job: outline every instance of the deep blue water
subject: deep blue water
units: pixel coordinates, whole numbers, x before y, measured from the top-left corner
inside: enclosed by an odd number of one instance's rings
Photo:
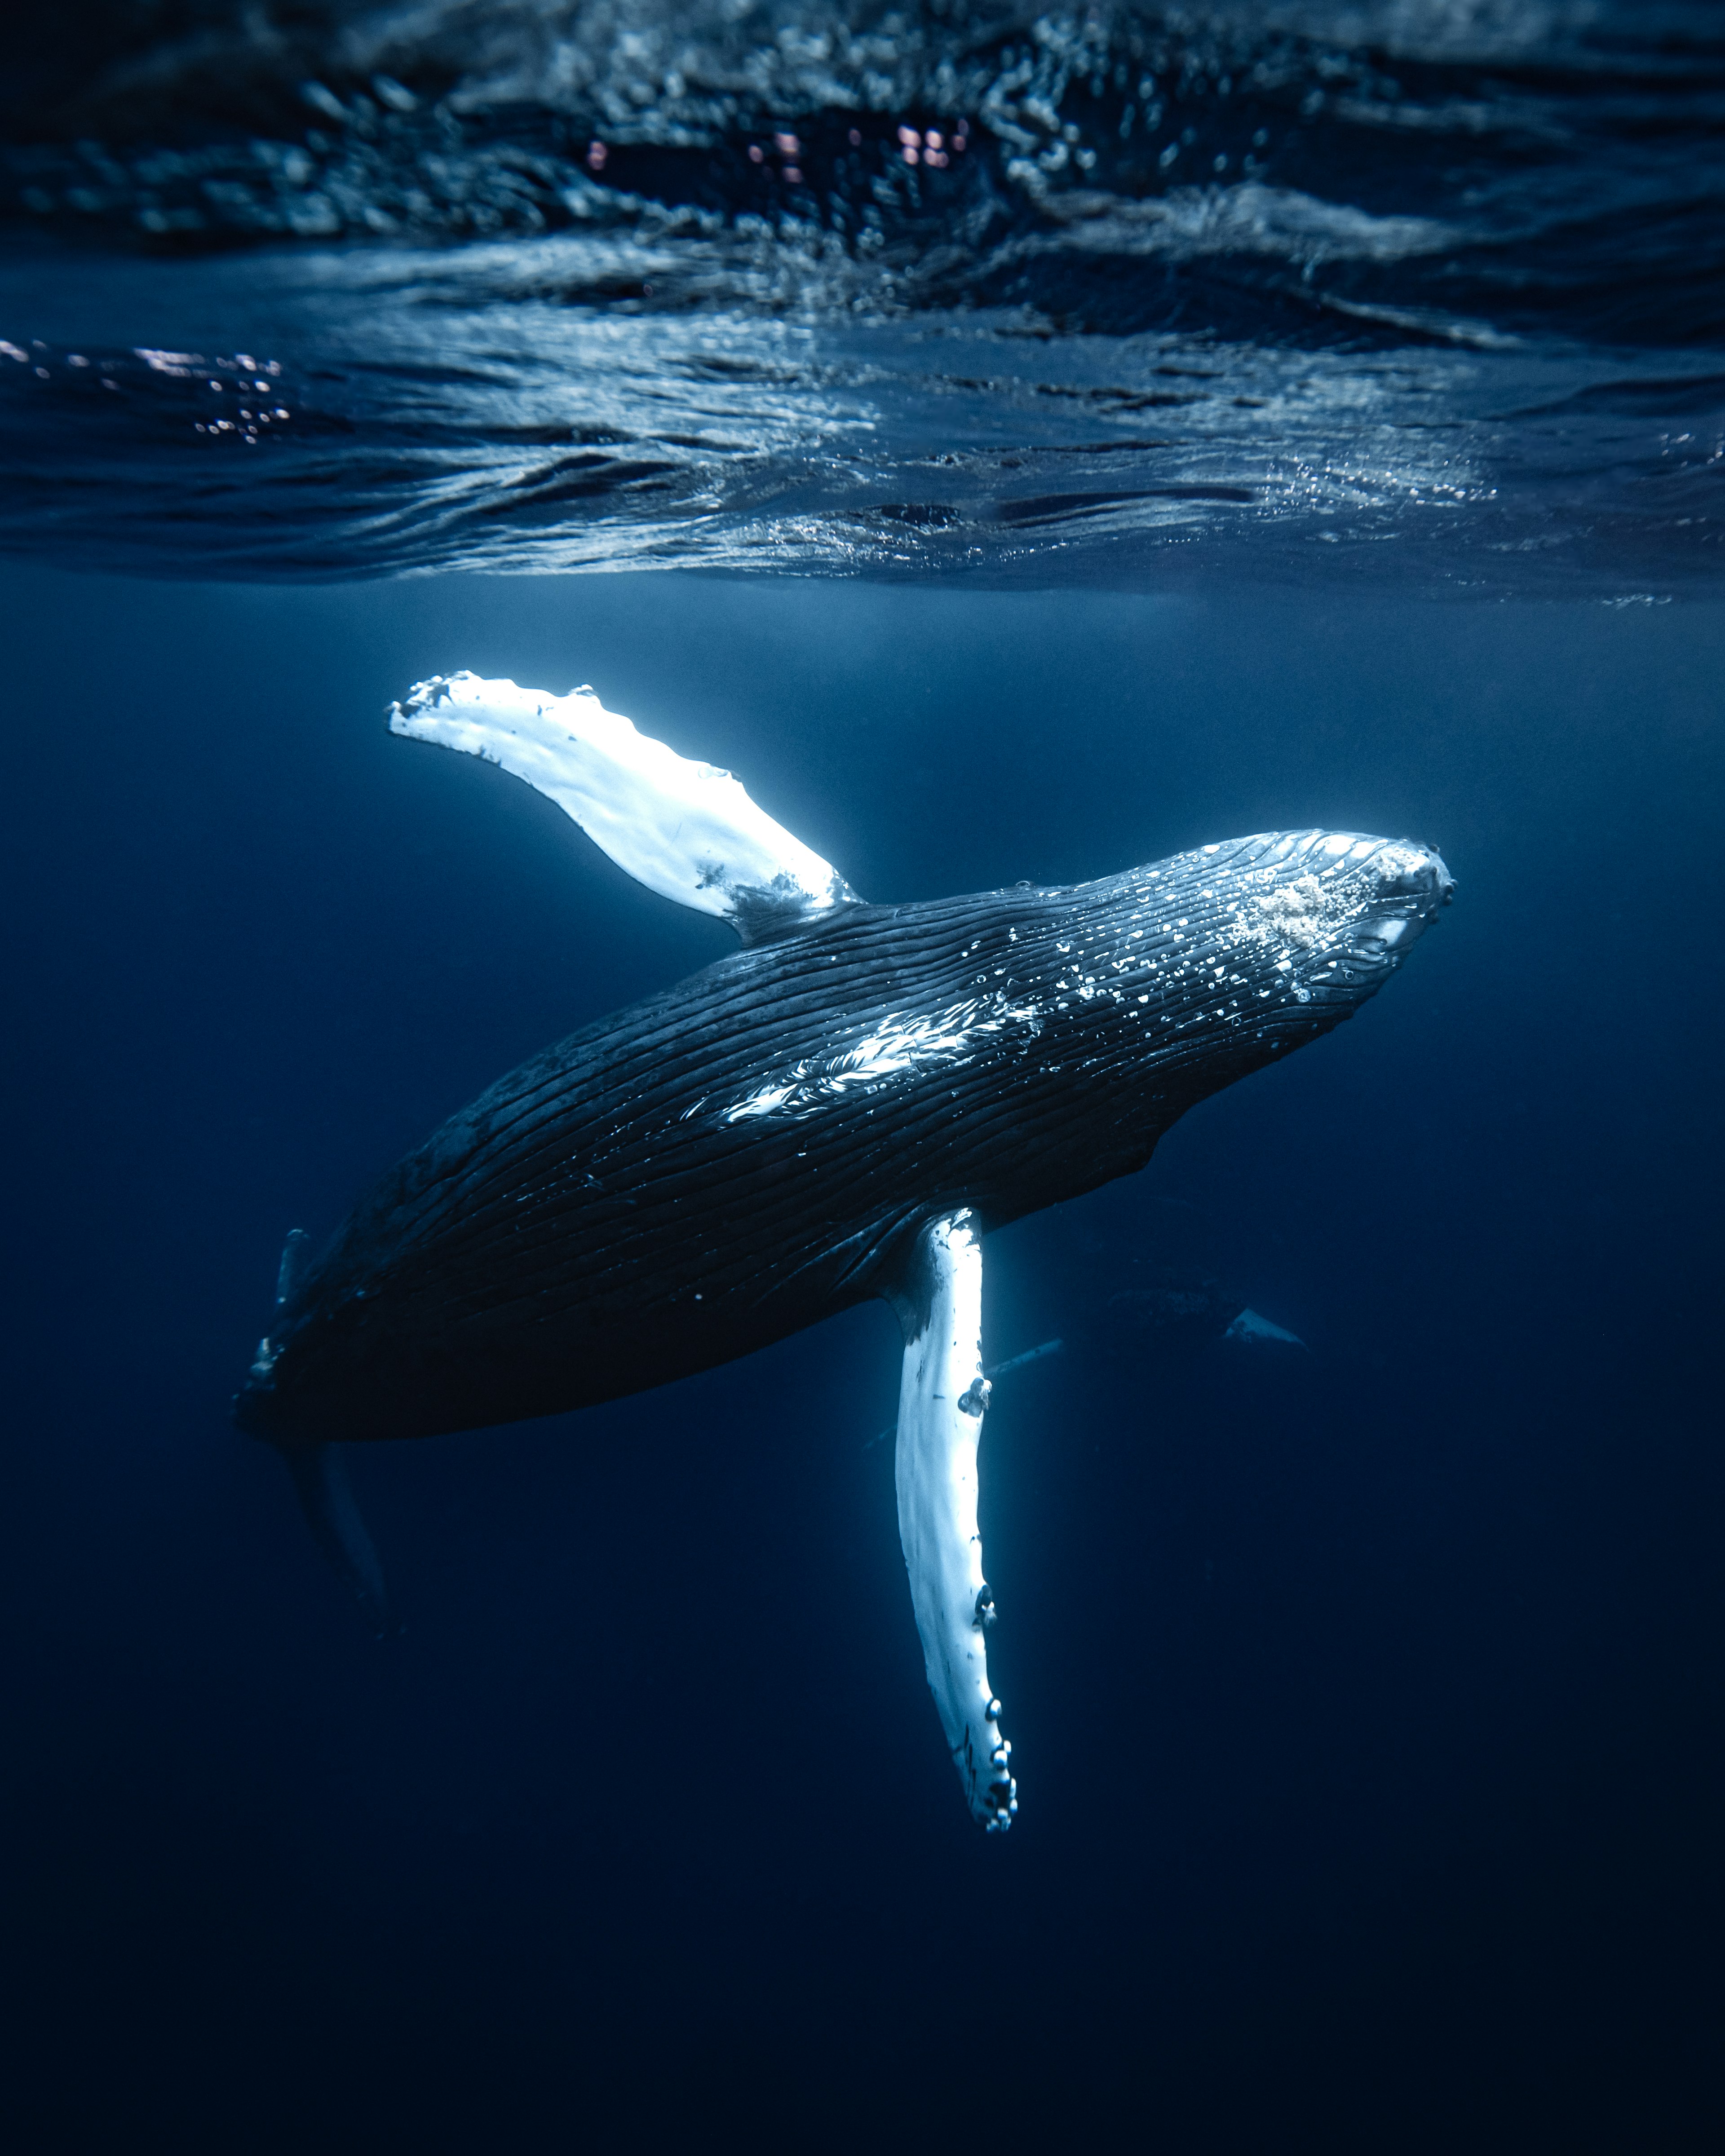
[[[1222,0],[1185,8],[467,0],[74,0],[13,28],[0,80],[0,601],[6,670],[6,1383],[3,2117],[31,2151],[971,2144],[1213,2151],[1712,2150],[1725,2130],[1718,944],[1725,531],[1725,34],[1708,0]],[[559,692],[585,681],[649,733],[722,765],[870,899],[1081,879],[1243,833],[1327,824],[1439,845],[1458,899],[1357,1019],[1194,1111],[1142,1174],[990,1240],[984,1356],[1064,1347],[1001,1378],[983,1443],[983,1521],[1022,1815],[1004,1839],[967,1820],[922,1673],[891,1487],[898,1327],[875,1306],[698,1379],[549,1422],[357,1451],[353,1473],[407,1630],[374,1642],[311,1548],[277,1459],[228,1424],[290,1227],[324,1235],[377,1174],[523,1056],[732,949],[730,932],[630,885],[545,801],[495,772],[391,739],[382,713],[414,680],[464,667]],[[1168,1292],[1255,1310],[1307,1344],[1250,1350],[1153,1319]]]
[[[592,2130],[928,2144],[986,2112],[1021,2140],[1114,2131],[1169,2148],[1701,2148],[1719,2120],[1721,1474],[1716,1410],[1718,696],[1725,616],[1717,607],[1449,606],[1234,590],[1204,601],[679,578],[413,581],[330,592],[117,582],[8,571],[10,1035],[8,1933],[13,2107],[39,2147],[563,2147]],[[389,738],[380,711],[408,677],[461,663],[557,684],[591,677],[644,726],[722,760],[870,895],[906,896],[1094,872],[1276,822],[1409,831],[1442,844],[1461,895],[1402,973],[1353,1024],[1192,1114],[1143,1176],[1004,1233],[988,1246],[988,1358],[1061,1336],[1068,1350],[1003,1382],[984,1444],[984,1524],[1024,1809],[1004,1842],[965,1819],[924,1686],[896,1542],[890,1449],[897,1328],[875,1307],[701,1379],[572,1419],[365,1453],[355,1470],[408,1629],[376,1645],[317,1563],[274,1458],[227,1427],[287,1226],[330,1227],[370,1176],[517,1057],[726,948],[728,932],[639,891],[524,787]],[[1281,1362],[1160,1353],[1108,1311],[1158,1265],[1201,1265],[1310,1344]]]

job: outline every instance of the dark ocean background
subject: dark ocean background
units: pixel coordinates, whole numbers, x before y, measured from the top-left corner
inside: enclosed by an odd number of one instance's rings
[[[33,2151],[784,2147],[1712,2150],[1725,2132],[1719,1019],[1725,38],[1717,8],[1528,1],[1030,11],[81,0],[18,28],[0,86],[0,611],[6,660],[7,1200],[3,2038],[8,2139]],[[382,711],[413,680],[464,667],[560,692],[587,680],[649,733],[721,764],[870,899],[1085,878],[1233,834],[1321,824],[1434,843],[1458,879],[1456,903],[1357,1019],[1177,1126],[1145,1174],[1007,1229],[987,1245],[985,1359],[1064,1344],[999,1380],[983,1447],[983,1521],[1022,1815],[1004,1840],[968,1820],[923,1679],[892,1498],[898,1327],[873,1306],[723,1370],[575,1417],[357,1453],[352,1472],[407,1629],[373,1642],[306,1537],[279,1461],[228,1424],[290,1227],[324,1235],[377,1173],[523,1056],[733,948],[729,932],[636,887],[526,787],[388,737]],[[1170,1294],[1254,1309],[1307,1345],[1243,1347],[1168,1317]]]

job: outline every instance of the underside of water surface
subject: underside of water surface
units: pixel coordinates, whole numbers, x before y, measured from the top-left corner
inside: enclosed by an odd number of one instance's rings
[[[1106,584],[1203,584],[1233,569],[1298,583],[1334,578],[1486,596],[1552,592],[1649,602],[1714,585],[1725,531],[1725,23],[1701,0],[1423,0],[1050,10],[996,4],[847,8],[776,0],[616,5],[168,1],[149,11],[91,0],[21,32],[0,99],[0,449],[8,475],[0,547],[154,574],[335,578],[412,569],[673,567]]]

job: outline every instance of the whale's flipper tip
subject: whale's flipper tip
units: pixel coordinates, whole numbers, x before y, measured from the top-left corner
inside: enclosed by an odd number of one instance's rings
[[[321,1553],[348,1588],[379,1640],[398,1636],[401,1629],[391,1609],[378,1555],[356,1503],[347,1475],[343,1448],[338,1444],[326,1442],[280,1448],[307,1522]]]

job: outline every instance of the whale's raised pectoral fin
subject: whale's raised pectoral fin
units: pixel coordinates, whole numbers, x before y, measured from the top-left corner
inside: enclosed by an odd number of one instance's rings
[[[985,1638],[994,1614],[993,1595],[983,1576],[977,1508],[978,1445],[990,1389],[980,1361],[982,1255],[974,1216],[963,1209],[932,1222],[920,1234],[911,1263],[891,1296],[906,1337],[895,1456],[899,1524],[927,1678],[972,1815],[990,1831],[1005,1831],[1017,1812],[1016,1784],[1009,1770],[1011,1748],[999,1728],[1000,1706],[988,1680]]]
[[[563,698],[463,672],[418,684],[388,715],[392,732],[477,756],[523,779],[557,803],[629,875],[674,901],[729,920],[746,944],[791,932],[857,898],[832,866],[760,809],[730,773],[685,758],[604,708],[591,688],[578,688]]]
[[[389,1607],[380,1560],[354,1499],[347,1471],[343,1448],[334,1442],[280,1447],[304,1513],[321,1553],[350,1590],[378,1638],[392,1637],[398,1630]]]

